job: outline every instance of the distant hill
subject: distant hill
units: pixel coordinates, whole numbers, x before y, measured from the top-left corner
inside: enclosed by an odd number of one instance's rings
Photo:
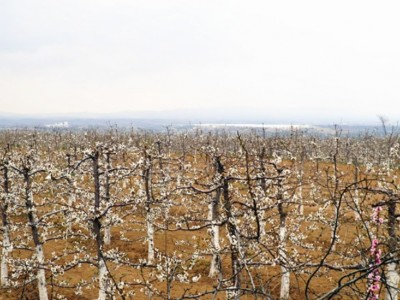
[[[307,116],[291,114],[275,115],[270,111],[260,110],[228,108],[226,109],[219,108],[210,110],[211,109],[180,109],[165,111],[126,111],[115,113],[90,113],[86,112],[74,113],[46,114],[18,114],[0,113],[0,128],[73,128],[75,129],[93,127],[109,127],[115,125],[122,127],[130,127],[154,130],[162,130],[169,126],[179,129],[188,129],[204,125],[200,128],[207,130],[212,130],[224,128],[227,130],[237,130],[235,126],[242,130],[252,128],[268,127],[270,131],[285,131],[293,125],[309,130],[316,130],[327,133],[332,129],[334,124],[338,124],[344,131],[351,132],[373,131],[378,133],[382,130],[378,118],[374,117],[374,122],[358,122],[355,120],[351,125],[340,122],[335,122],[322,116],[312,117],[311,113]],[[388,128],[390,131],[390,124]]]

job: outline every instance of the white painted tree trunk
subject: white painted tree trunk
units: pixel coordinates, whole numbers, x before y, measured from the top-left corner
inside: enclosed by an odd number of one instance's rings
[[[154,260],[155,253],[154,240],[154,223],[153,225],[154,218],[152,209],[151,205],[153,200],[151,191],[152,177],[152,162],[146,153],[146,159],[148,165],[144,172],[144,179],[146,198],[145,208],[146,210],[146,221],[147,235],[148,249],[148,253],[147,264],[153,264]]]
[[[109,245],[110,245],[111,241],[111,228],[108,224],[105,228],[104,235],[104,244]]]
[[[40,238],[39,231],[37,227],[38,222],[38,218],[35,213],[33,207],[33,195],[31,189],[30,177],[29,177],[26,172],[25,176],[26,186],[26,197],[25,204],[28,211],[28,219],[30,223],[32,234],[33,241],[35,246],[36,261],[38,265],[37,278],[38,284],[39,300],[48,300],[48,295],[47,291],[46,278],[44,266],[45,262],[42,243],[40,242]]]
[[[282,261],[281,268],[282,274],[281,278],[280,299],[283,300],[287,300],[289,299],[290,277],[290,272],[289,270],[286,266],[287,260],[286,249],[286,233],[287,229],[285,224],[281,224],[279,231],[279,240],[280,244],[278,249],[278,253],[281,261]]]
[[[302,166],[298,176],[299,182],[298,192],[297,194],[299,203],[298,210],[299,215],[303,215],[304,213],[303,195],[303,188],[302,190],[303,184],[303,168]]]
[[[279,226],[279,236],[278,255],[280,262],[282,275],[281,276],[280,299],[283,300],[288,300],[290,292],[290,269],[286,266],[288,266],[288,260],[286,251],[287,229],[286,221],[287,213],[286,209],[287,209],[284,205],[284,188],[282,179],[278,179],[278,192],[277,196],[278,204],[278,208],[280,221]],[[281,169],[277,171],[279,175],[282,175],[282,171]]]
[[[99,293],[98,300],[106,300],[107,296],[108,285],[107,270],[105,263],[103,258],[100,258],[99,261]]]
[[[1,287],[6,287],[9,285],[8,266],[8,262],[9,254],[12,250],[9,233],[9,228],[7,214],[7,210],[8,206],[7,201],[7,195],[9,195],[10,184],[9,180],[8,171],[8,167],[3,166],[3,186],[4,192],[6,196],[2,198],[1,209],[1,215],[3,231],[3,245],[1,258],[0,275],[0,281]]]
[[[9,235],[9,231],[8,226],[4,226],[3,229],[3,246],[1,260],[1,264],[0,271],[1,273],[0,278],[0,282],[2,287],[6,287],[9,285],[8,266],[8,262],[9,254],[11,251],[11,245]]]
[[[360,220],[359,207],[359,196],[358,189],[357,186],[354,192],[354,201],[355,207],[354,216],[355,220]]]
[[[394,262],[387,264],[386,281],[387,288],[385,300],[397,300],[398,298],[398,288],[400,280],[400,276],[398,271],[397,270],[397,264]]]
[[[299,215],[303,215],[304,213],[304,208],[302,192],[303,192],[302,189],[302,183],[301,181],[298,189],[298,190],[299,207],[298,208]]]
[[[387,232],[389,237],[388,244],[389,251],[391,262],[387,264],[386,274],[386,295],[385,299],[388,300],[398,299],[398,290],[400,278],[398,268],[398,257],[396,254],[399,248],[399,244],[397,238],[396,231],[398,226],[397,221],[396,206],[397,206],[396,202],[392,201],[388,203],[388,213]]]
[[[147,263],[149,264],[153,264],[154,262],[155,253],[154,238],[154,229],[153,218],[151,210],[150,209],[147,211],[146,220],[147,232],[148,250],[148,254]]]
[[[259,213],[260,217],[260,236],[262,239],[265,235],[266,237],[266,226],[267,222],[265,220],[265,213],[266,212],[262,211]]]
[[[111,199],[110,190],[111,187],[110,182],[109,170],[111,169],[111,155],[108,151],[106,154],[106,170],[104,174],[105,176],[105,187],[104,185],[105,193],[105,200],[109,203]],[[106,246],[111,244],[111,225],[109,222],[105,222],[104,227],[104,235],[103,242]]]
[[[220,274],[221,270],[220,269],[220,254],[219,231],[219,226],[216,224],[218,219],[218,205],[221,193],[221,189],[218,189],[215,199],[213,199],[209,205],[209,219],[211,222],[211,243],[213,255],[212,256],[210,269],[209,273],[209,277],[215,277]]]
[[[44,261],[43,246],[40,244],[35,247],[36,256],[39,267],[37,274],[38,285],[39,297],[40,300],[48,300],[48,296],[46,283],[46,279],[44,265]]]
[[[212,237],[211,241],[213,250],[213,254],[209,273],[209,277],[214,277],[220,274],[220,256],[219,251],[220,253],[219,234],[219,226],[213,224],[211,228],[211,233]]]
[[[74,192],[71,188],[70,193],[70,194],[68,198],[68,204],[67,202],[68,207],[67,224],[67,229],[65,235],[65,239],[69,238],[68,237],[72,232],[72,223],[70,215],[71,215],[72,207],[72,206],[75,201],[75,190]]]
[[[355,209],[354,210],[354,217],[356,221],[360,220],[359,198],[358,182],[359,180],[359,171],[358,162],[357,158],[355,158],[354,167],[355,168],[354,179],[355,184],[354,187],[354,197],[353,197]]]

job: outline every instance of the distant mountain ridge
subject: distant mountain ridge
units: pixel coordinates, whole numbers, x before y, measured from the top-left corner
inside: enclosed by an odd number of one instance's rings
[[[56,113],[22,114],[0,112],[0,118],[4,120],[28,120],[26,119],[39,120],[44,119],[57,121],[82,120],[119,120],[123,119],[142,120],[162,120],[166,122],[201,123],[238,123],[269,124],[296,124],[325,125],[339,124],[364,125],[378,125],[379,121],[376,116],[360,117],[351,117],[348,112],[344,112],[344,117],[339,118],[329,114],[330,112],[311,111],[305,114],[298,114],[296,110],[290,110],[284,113],[275,112],[272,108],[271,110],[251,108],[234,108],[230,107],[224,108],[219,107],[211,109],[205,108],[180,109],[162,110],[158,111],[154,110],[140,111],[125,111],[106,113],[83,112],[69,113]]]

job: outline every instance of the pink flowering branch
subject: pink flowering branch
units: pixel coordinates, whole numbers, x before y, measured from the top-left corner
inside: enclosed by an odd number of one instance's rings
[[[379,267],[382,263],[381,256],[382,258],[382,250],[378,249],[379,243],[378,238],[374,237],[371,243],[370,253],[372,258],[372,262],[370,265],[371,272],[368,276],[368,285],[367,294],[368,292],[367,300],[379,300],[380,282],[381,282],[380,269]],[[382,206],[374,207],[374,211],[372,216],[372,220],[377,226],[379,231],[379,226],[383,224],[383,218],[380,217],[380,213],[382,210]]]

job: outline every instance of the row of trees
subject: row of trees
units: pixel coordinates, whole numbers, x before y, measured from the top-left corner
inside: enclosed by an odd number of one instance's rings
[[[269,299],[330,299],[338,295],[348,298],[397,299],[399,280],[398,188],[399,144],[397,135],[378,137],[367,134],[356,137],[345,136],[337,129],[335,136],[321,137],[294,130],[288,135],[267,136],[261,132],[230,134],[226,132],[175,132],[169,128],[163,134],[113,128],[107,131],[0,131],[0,145],[2,244],[0,272],[2,291],[12,297],[23,299],[128,299],[132,298],[165,299],[238,299],[242,297]]]

